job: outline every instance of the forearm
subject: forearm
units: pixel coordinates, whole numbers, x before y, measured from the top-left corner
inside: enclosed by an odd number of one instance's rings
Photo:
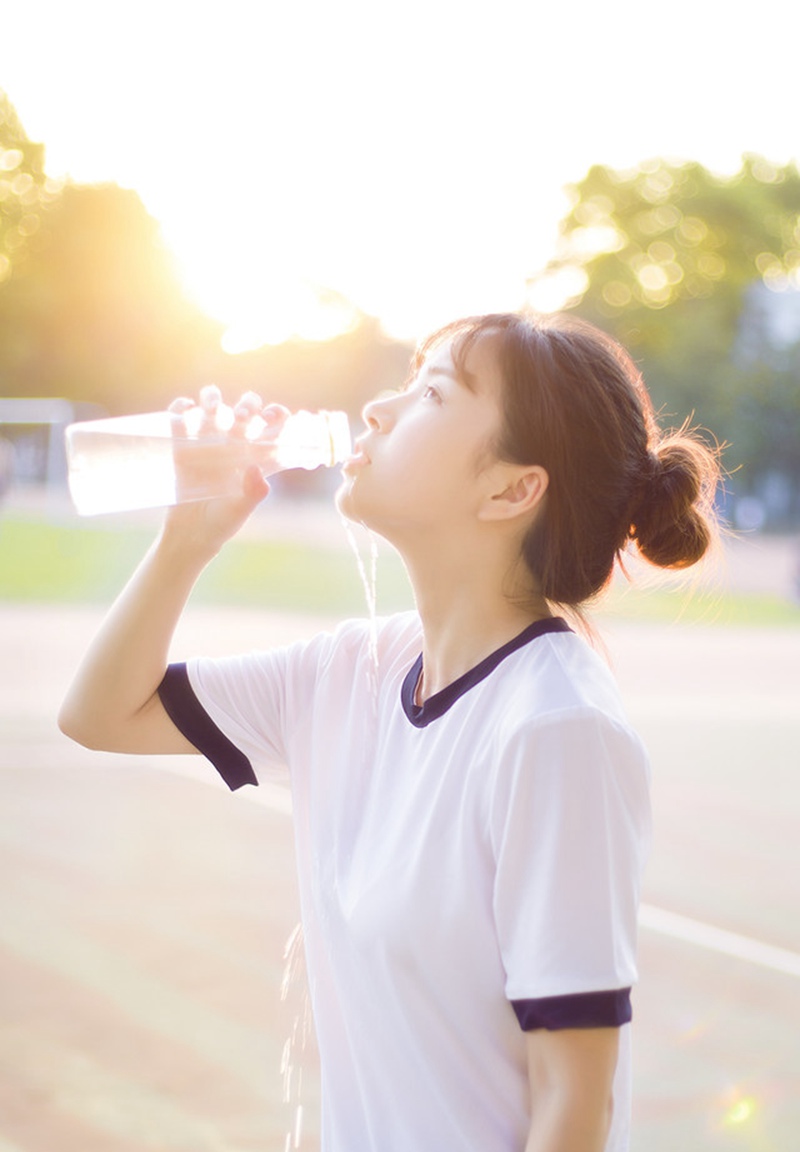
[[[86,746],[113,751],[148,751],[146,727],[141,719],[157,698],[155,694],[166,669],[171,639],[193,586],[208,560],[201,551],[179,546],[166,533],[157,540],[113,606],[80,665],[59,714],[59,725],[67,735]]]
[[[583,1095],[553,1092],[537,1102],[534,1116],[524,1152],[601,1152],[605,1149],[611,1122],[612,1100],[610,1095],[600,1097],[596,1096],[587,1098]]]
[[[612,1027],[548,1031],[543,1029],[527,1033],[528,1064],[531,1093],[531,1124],[525,1152],[604,1152],[611,1123],[613,1103],[613,1084],[619,1044],[619,1029]]]

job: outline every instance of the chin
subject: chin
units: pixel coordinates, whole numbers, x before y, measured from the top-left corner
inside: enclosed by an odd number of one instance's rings
[[[375,521],[375,517],[369,515],[369,510],[362,507],[363,501],[359,501],[357,492],[352,482],[345,478],[344,482],[335,495],[335,502],[338,512],[343,518],[380,535],[384,535],[379,526]]]
[[[358,506],[358,501],[351,482],[346,478],[335,494],[335,504],[340,515],[347,520],[359,524],[364,523],[363,515]]]
[[[345,477],[334,498],[337,509],[341,515],[348,519],[356,520],[357,516],[352,506],[353,502],[352,497],[352,483],[349,479]]]

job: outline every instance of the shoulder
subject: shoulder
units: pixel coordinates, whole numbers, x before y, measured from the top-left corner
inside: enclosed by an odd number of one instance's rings
[[[284,651],[288,667],[321,676],[330,674],[340,678],[351,673],[365,662],[374,663],[376,659],[379,667],[383,669],[419,650],[421,631],[418,616],[409,612],[376,619],[354,618],[343,621],[328,631],[320,632],[308,641],[299,642]],[[269,661],[272,654],[266,653],[261,657]]]
[[[419,648],[421,640],[421,624],[415,612],[404,612],[385,617],[379,617],[373,622],[365,618],[357,618],[345,620],[329,632],[321,633],[310,642],[309,646],[330,657],[350,655],[361,652],[375,645],[379,659],[390,658],[396,653]]]
[[[607,663],[578,634],[567,632],[543,637],[520,655],[516,668],[511,668],[497,717],[495,750],[498,758],[505,761],[519,759],[530,764],[561,764],[566,770],[580,762],[630,763],[648,774],[648,758],[641,739],[629,720],[615,679]]]
[[[590,645],[573,631],[548,634],[519,650],[505,665],[501,697],[508,722],[532,726],[562,721],[570,715],[578,716],[584,713],[604,715],[612,722],[627,725],[624,707],[617,683],[609,666]]]

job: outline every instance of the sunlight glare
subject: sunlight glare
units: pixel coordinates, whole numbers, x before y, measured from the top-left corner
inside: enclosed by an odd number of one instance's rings
[[[735,1101],[726,1111],[723,1121],[726,1127],[737,1127],[745,1123],[751,1119],[755,1113],[757,1108],[757,1103],[753,1096],[745,1096]]]
[[[205,245],[199,253],[192,237],[185,238],[179,235],[167,238],[176,253],[177,269],[186,291],[206,313],[216,318],[226,328],[221,341],[224,351],[233,354],[253,350],[268,344],[279,344],[294,338],[324,342],[353,329],[359,321],[359,310],[340,293],[301,276],[289,267],[289,262],[261,237],[250,236],[250,244],[235,242],[226,247]]]
[[[327,341],[352,330],[358,322],[358,311],[335,293],[328,293],[303,281],[288,281],[282,284],[254,286],[250,293],[243,293],[239,284],[238,304],[234,304],[234,318],[229,324],[221,340],[223,350],[230,354],[254,350],[268,344],[279,344],[294,338],[312,341]]]
[[[536,311],[542,313],[552,313],[564,308],[571,302],[580,298],[588,287],[588,278],[584,270],[576,266],[566,266],[554,272],[546,272],[542,276],[532,279],[528,284],[526,294],[527,304]]]

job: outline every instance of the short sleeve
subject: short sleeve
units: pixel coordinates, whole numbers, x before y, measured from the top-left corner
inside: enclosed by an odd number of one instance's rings
[[[208,716],[227,738],[250,762],[259,779],[279,775],[286,760],[286,726],[291,720],[290,709],[292,694],[290,683],[302,680],[302,668],[306,666],[309,683],[313,674],[312,662],[304,658],[303,645],[294,645],[287,648],[215,659],[201,658],[188,661],[187,672],[192,689]]]
[[[170,666],[158,692],[173,721],[199,751],[211,761],[231,788],[261,781],[288,782],[289,771],[307,748],[311,734],[319,731],[323,717],[340,716],[351,697],[353,684],[368,682],[365,666],[370,660],[370,630],[366,621],[345,621],[332,632],[321,632],[310,640],[271,650],[221,658],[198,658]]]
[[[159,690],[163,705],[182,732],[211,761],[231,788],[266,780],[287,782],[288,743],[292,732],[303,723],[312,708],[319,672],[334,638],[326,632],[310,640],[271,650],[219,658],[195,658],[182,665],[171,665]]]
[[[499,755],[492,803],[491,836],[496,861],[494,911],[498,941],[506,974],[506,995],[511,1002],[542,1001],[574,997],[573,1003],[599,1007],[600,996],[630,988],[637,978],[636,951],[637,917],[641,878],[650,842],[649,768],[642,744],[632,731],[593,709],[587,708],[547,717],[513,734]]]

